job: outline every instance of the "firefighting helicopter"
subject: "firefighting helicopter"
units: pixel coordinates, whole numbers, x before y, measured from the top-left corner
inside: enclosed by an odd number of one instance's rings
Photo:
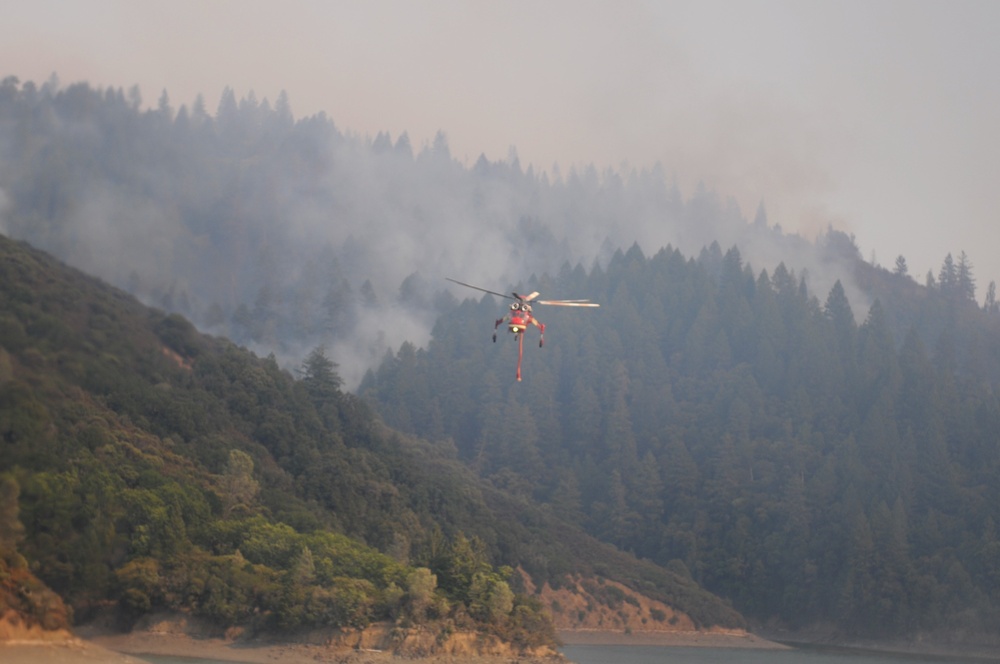
[[[541,294],[536,291],[524,296],[515,292],[508,295],[476,286],[446,277],[447,280],[460,285],[507,299],[514,300],[509,307],[510,311],[502,317],[496,320],[492,337],[494,344],[497,339],[496,331],[502,323],[507,322],[508,331],[516,336],[518,343],[518,358],[516,374],[517,381],[521,381],[521,364],[523,353],[523,344],[524,334],[531,324],[540,330],[539,347],[544,346],[544,337],[545,325],[536,319],[532,313],[532,304],[577,307],[597,307],[601,305],[585,300],[535,300]]]

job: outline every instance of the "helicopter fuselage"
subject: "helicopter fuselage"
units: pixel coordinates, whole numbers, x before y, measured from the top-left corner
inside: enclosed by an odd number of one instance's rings
[[[528,313],[519,311],[517,312],[511,312],[508,323],[508,329],[510,332],[515,334],[520,333],[526,330],[527,326],[534,322],[533,317]]]
[[[544,332],[544,326],[535,319],[531,312],[531,306],[524,302],[516,302],[510,305],[510,310],[508,314],[497,321],[497,326],[506,320],[508,331],[514,334],[520,334],[526,331],[530,325],[534,325]]]
[[[516,377],[519,382],[521,378],[521,366],[523,347],[524,333],[529,326],[533,325],[539,329],[539,347],[543,347],[544,339],[545,325],[536,320],[531,313],[532,303],[537,304],[576,307],[598,307],[599,305],[588,300],[535,300],[540,294],[536,291],[524,296],[514,292],[509,295],[486,289],[449,278],[445,279],[462,286],[477,290],[514,301],[511,305],[508,313],[495,321],[494,330],[492,337],[493,342],[497,342],[497,331],[500,325],[506,322],[508,331],[514,335],[518,342],[518,357]]]

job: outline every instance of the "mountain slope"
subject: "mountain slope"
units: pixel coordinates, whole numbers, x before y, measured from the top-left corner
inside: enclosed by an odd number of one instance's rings
[[[23,535],[0,544],[24,556],[40,578],[68,600],[80,621],[114,606],[127,623],[155,609],[169,608],[194,612],[222,624],[245,624],[259,630],[294,629],[316,625],[365,625],[376,619],[488,631],[523,648],[552,643],[552,626],[537,599],[521,593],[522,577],[510,569],[518,566],[538,577],[570,573],[619,579],[668,603],[700,625],[741,626],[741,616],[688,580],[600,544],[535,507],[483,484],[456,459],[452,445],[415,440],[384,428],[360,400],[340,390],[336,369],[319,348],[308,356],[301,380],[223,339],[203,336],[181,317],[157,311],[26,246],[0,238],[0,469],[18,488]]]

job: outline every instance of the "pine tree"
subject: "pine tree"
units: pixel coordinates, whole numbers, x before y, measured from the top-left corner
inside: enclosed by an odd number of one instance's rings
[[[983,311],[989,314],[995,314],[1000,312],[1000,303],[998,303],[996,291],[996,281],[990,281],[984,301]]]
[[[948,253],[944,260],[938,276],[938,281],[941,292],[950,296],[956,291],[958,284],[958,273],[951,253]]]
[[[975,301],[975,280],[972,272],[973,268],[970,260],[963,250],[960,254],[958,264],[956,270],[956,287],[957,291],[956,296],[963,300]]]
[[[342,380],[336,371],[337,367],[336,363],[329,359],[323,346],[317,346],[309,355],[304,362],[302,367],[303,377],[302,381],[314,403],[328,403],[336,399],[342,385]]]
[[[899,255],[896,259],[895,263],[894,274],[904,277],[908,276],[908,268],[906,260],[903,255]]]

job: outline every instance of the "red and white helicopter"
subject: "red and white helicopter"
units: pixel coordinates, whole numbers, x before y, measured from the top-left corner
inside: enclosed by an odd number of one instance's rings
[[[577,307],[597,307],[601,305],[585,300],[535,300],[540,295],[537,291],[527,295],[521,295],[514,291],[509,295],[493,291],[445,277],[447,280],[460,285],[504,298],[514,300],[508,313],[495,321],[493,340],[495,344],[497,337],[496,330],[506,321],[509,333],[514,334],[518,342],[518,359],[516,377],[521,382],[521,362],[523,354],[523,342],[524,334],[530,324],[540,329],[539,347],[544,346],[544,337],[545,325],[537,320],[532,313],[532,304]]]

